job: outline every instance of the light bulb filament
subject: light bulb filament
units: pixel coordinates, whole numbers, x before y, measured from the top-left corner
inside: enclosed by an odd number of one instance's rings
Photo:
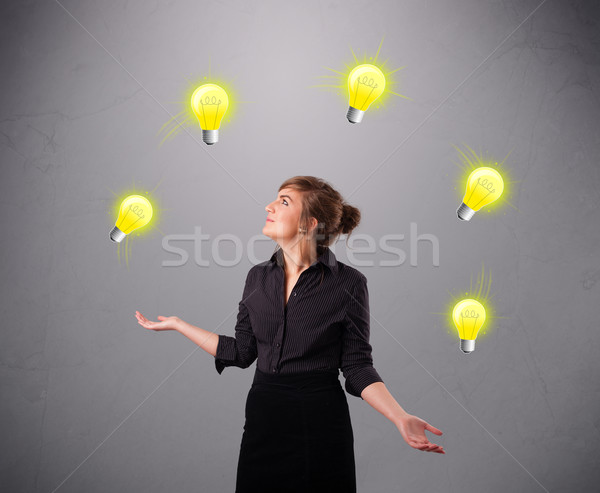
[[[366,74],[361,81],[359,76],[356,80],[356,84],[355,95],[354,100],[352,106],[356,107],[356,100],[359,94],[360,84],[362,84],[366,87],[370,87],[371,91],[364,98],[364,102],[361,108],[357,108],[361,110],[369,99],[372,93],[378,86],[376,82],[375,82],[373,78],[369,79]]]
[[[130,212],[139,217],[134,222],[130,225],[130,229],[134,225],[139,221],[145,218],[144,211],[142,207],[138,205],[130,205],[127,210],[126,214],[123,215],[123,216],[117,225],[120,228],[122,224],[125,220],[127,216]]]
[[[491,190],[491,189],[494,185],[492,181],[487,178],[478,178],[478,183],[488,190],[495,192],[495,188],[494,190]]]
[[[475,192],[479,186],[483,187],[488,192],[483,196],[482,196],[478,202],[469,206],[472,208],[476,208],[478,204],[482,201],[489,195],[496,192],[496,189],[491,188],[495,185],[490,181],[492,180],[488,181],[488,178],[480,179],[482,178],[477,178],[477,184],[471,191],[471,193],[465,203],[468,203]]]
[[[362,80],[361,83],[368,87],[372,87],[374,89],[378,87],[377,83],[375,82],[373,78],[370,79],[369,80],[367,75],[365,75]]]
[[[465,319],[472,319],[473,321],[473,325],[471,330],[471,334],[476,329],[477,325],[477,320],[480,316],[473,311],[469,314],[467,310],[464,310],[461,314],[461,323],[463,330],[463,331],[466,335],[467,332]]]
[[[200,102],[202,109],[202,114],[204,121],[206,127],[206,114],[204,110],[204,106],[217,106],[215,112],[213,126],[217,126],[217,122],[218,110],[221,103],[220,99],[217,101],[216,95],[211,97],[207,95],[204,101],[200,100]]]

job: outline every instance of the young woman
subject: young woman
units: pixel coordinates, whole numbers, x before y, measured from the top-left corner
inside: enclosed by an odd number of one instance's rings
[[[369,340],[370,322],[367,279],[361,272],[337,260],[329,247],[340,234],[349,234],[360,222],[360,211],[344,202],[340,194],[323,180],[310,176],[295,176],[280,185],[278,198],[266,207],[267,217],[262,232],[278,244],[270,259],[251,268],[247,276],[235,329],[235,337],[215,334],[191,325],[176,317],[158,316],[159,322],[149,321],[137,311],[136,316],[141,325],[151,330],[178,330],[215,357],[216,370],[220,373],[229,365],[247,369],[256,359],[257,365],[252,385],[246,400],[244,430],[241,443],[236,482],[236,493],[303,492],[356,493],[353,434],[346,396],[338,378],[340,368],[344,376],[346,392],[364,400],[394,423],[407,443],[416,449],[443,454],[443,447],[429,442],[424,430],[440,435],[441,431],[419,418],[405,412],[389,392],[373,365]]]

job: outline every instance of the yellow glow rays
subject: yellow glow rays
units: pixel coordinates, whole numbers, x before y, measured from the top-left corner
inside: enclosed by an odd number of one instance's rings
[[[507,157],[500,163],[496,162],[489,158],[478,155],[474,150],[467,146],[470,156],[454,145],[459,154],[462,162],[460,166],[463,172],[459,179],[458,189],[464,190],[461,204],[457,210],[457,217],[464,221],[468,221],[479,210],[497,201],[507,203],[516,209],[507,199],[511,192],[510,185],[517,182],[508,179],[508,170],[502,168]],[[491,206],[487,211],[492,211]]]
[[[347,114],[348,122],[357,123],[361,121],[365,111],[370,107],[378,109],[385,106],[389,95],[395,95],[408,100],[412,99],[392,90],[394,85],[398,84],[393,75],[404,67],[400,67],[391,71],[385,67],[387,60],[381,63],[378,59],[383,42],[382,38],[376,54],[367,58],[364,54],[362,61],[357,57],[351,47],[350,48],[354,61],[345,64],[346,70],[342,71],[327,67],[324,67],[337,75],[331,75],[319,76],[322,78],[337,79],[333,81],[338,83],[314,85],[310,87],[334,88],[338,94],[343,96],[349,107]]]
[[[459,346],[462,353],[469,353],[474,350],[476,338],[480,335],[482,328],[484,336],[493,326],[494,320],[507,317],[496,316],[494,307],[491,300],[495,296],[490,294],[492,275],[490,270],[487,280],[485,276],[485,270],[483,262],[481,272],[474,288],[472,277],[470,283],[469,290],[456,296],[450,293],[451,298],[447,304],[445,311],[439,314],[445,317],[447,325],[452,328],[453,335],[458,335],[460,340]]]
[[[119,262],[121,261],[121,245],[123,245],[125,250],[125,260],[128,268],[131,254],[131,248],[130,239],[133,237],[142,237],[148,234],[154,229],[164,235],[158,226],[163,209],[158,206],[158,198],[153,194],[160,184],[160,181],[152,191],[137,191],[134,183],[130,189],[118,194],[110,190],[114,197],[111,208],[107,212],[109,219],[115,226],[111,232],[110,239],[118,245],[117,251]],[[136,222],[135,216],[139,217],[140,209],[135,207],[136,204],[145,204],[149,203],[152,209],[152,214],[150,220],[145,227],[138,227],[144,219],[140,219]],[[132,204],[135,209],[131,214],[127,214],[123,206],[127,207]],[[121,231],[123,235],[118,232]]]
[[[228,100],[227,112],[225,116],[221,115],[221,120],[218,128],[223,128],[234,119],[238,103],[243,103],[238,99],[232,83],[223,79],[223,78],[211,75],[210,60],[209,63],[208,75],[202,76],[192,80],[186,78],[188,84],[183,92],[182,100],[176,102],[181,108],[179,112],[162,126],[157,135],[163,135],[159,145],[160,146],[165,142],[175,137],[184,128],[192,127],[191,133],[196,132],[198,128],[199,120],[192,107],[191,103],[194,92],[201,86],[211,84],[220,87],[226,95]]]

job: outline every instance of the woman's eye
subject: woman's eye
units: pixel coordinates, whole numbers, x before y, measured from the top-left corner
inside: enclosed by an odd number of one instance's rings
[[[282,199],[282,202],[286,204],[287,205],[288,205],[286,200],[284,199]]]

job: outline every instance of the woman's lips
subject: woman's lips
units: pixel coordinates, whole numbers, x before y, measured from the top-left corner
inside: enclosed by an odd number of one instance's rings
[[[275,222],[272,220],[267,218],[266,221],[267,222]]]

